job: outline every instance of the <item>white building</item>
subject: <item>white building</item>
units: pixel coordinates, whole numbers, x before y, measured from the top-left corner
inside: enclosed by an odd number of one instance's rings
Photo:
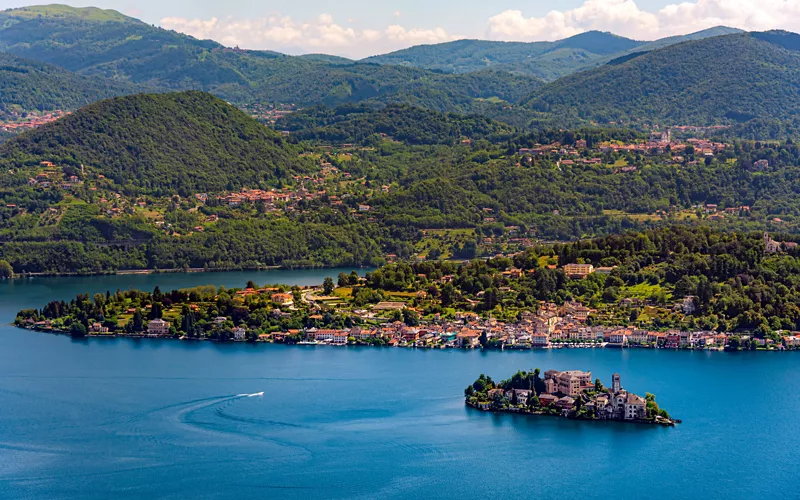
[[[160,318],[152,320],[148,323],[148,333],[156,335],[168,335],[170,328],[170,323]]]

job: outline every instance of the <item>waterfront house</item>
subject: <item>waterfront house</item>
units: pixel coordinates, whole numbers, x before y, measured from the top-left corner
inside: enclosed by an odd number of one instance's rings
[[[93,323],[90,329],[91,334],[92,333],[107,333],[109,332],[109,328],[104,326],[100,323],[95,322],[97,323]]]
[[[556,402],[559,398],[556,396],[552,394],[546,393],[544,393],[539,395],[539,399],[540,403],[543,407],[547,407]]]
[[[160,318],[152,320],[148,323],[148,332],[153,335],[168,335],[170,328],[170,323]]]
[[[530,336],[531,343],[532,347],[543,348],[549,346],[549,335],[543,333],[541,334],[534,334]]]
[[[480,332],[473,330],[464,330],[456,335],[456,343],[459,347],[472,348],[477,347],[480,343]]]
[[[560,409],[563,412],[570,412],[575,407],[575,401],[572,397],[566,396],[559,399],[555,402],[556,407]]]
[[[245,340],[246,336],[246,331],[243,327],[239,327],[232,330],[232,332],[233,336],[236,341],[241,341]]]

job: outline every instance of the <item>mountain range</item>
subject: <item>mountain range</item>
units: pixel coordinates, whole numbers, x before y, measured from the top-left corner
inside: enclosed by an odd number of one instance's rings
[[[445,111],[468,111],[482,99],[497,99],[514,103],[524,97],[541,83],[532,76],[499,74],[492,71],[475,72],[468,75],[449,75],[422,69],[362,63],[317,55],[293,57],[273,52],[232,49],[213,41],[203,40],[155,27],[125,16],[95,9],[78,9],[59,6],[45,6],[10,10],[0,13],[0,50],[14,55],[57,65],[83,76],[98,76],[159,89],[182,90],[197,89],[211,92],[233,103],[278,102],[305,105],[321,103],[332,105],[354,101],[403,102]]]
[[[413,106],[433,111],[483,115],[521,127],[534,129],[608,124],[641,127],[653,124],[726,125],[747,124],[748,135],[771,133],[755,122],[772,120],[769,130],[793,130],[799,104],[797,72],[799,36],[786,32],[746,33],[723,27],[647,43],[596,31],[553,42],[516,43],[467,40],[412,48],[359,61],[318,54],[290,56],[270,51],[242,50],[162,29],[113,11],[52,5],[0,11],[0,52],[4,53],[2,70],[6,76],[0,90],[5,109],[76,108],[99,98],[145,91],[204,90],[238,106],[267,103],[294,104],[302,108],[348,104]]]

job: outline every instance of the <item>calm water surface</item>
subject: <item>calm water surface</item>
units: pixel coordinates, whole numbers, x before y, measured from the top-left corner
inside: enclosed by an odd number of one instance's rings
[[[120,339],[79,341],[6,327],[20,307],[39,307],[51,299],[69,299],[77,293],[160,286],[162,290],[208,283],[240,287],[244,282],[314,284],[338,270],[45,279],[0,284],[0,499],[94,499],[407,498],[680,498],[705,499],[798,498],[800,457],[800,356],[790,353],[719,353],[631,350],[565,350],[549,352],[476,352],[391,349],[260,346]],[[533,367],[590,370],[607,382],[614,371],[621,373],[624,387],[639,393],[655,392],[660,403],[685,423],[673,429],[485,414],[463,407],[462,389],[481,372],[498,379]]]

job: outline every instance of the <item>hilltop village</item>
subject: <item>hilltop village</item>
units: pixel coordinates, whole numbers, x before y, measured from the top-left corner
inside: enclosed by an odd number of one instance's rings
[[[576,370],[566,371],[548,370],[542,379],[540,369],[531,372],[518,372],[511,379],[496,383],[489,377],[482,375],[465,390],[465,403],[469,406],[486,411],[507,412],[537,415],[550,415],[582,420],[601,420],[665,425],[672,426],[680,421],[671,419],[668,413],[659,407],[653,394],[642,397],[622,388],[620,375],[615,373],[610,387],[605,387],[599,379],[592,381],[592,373]]]

